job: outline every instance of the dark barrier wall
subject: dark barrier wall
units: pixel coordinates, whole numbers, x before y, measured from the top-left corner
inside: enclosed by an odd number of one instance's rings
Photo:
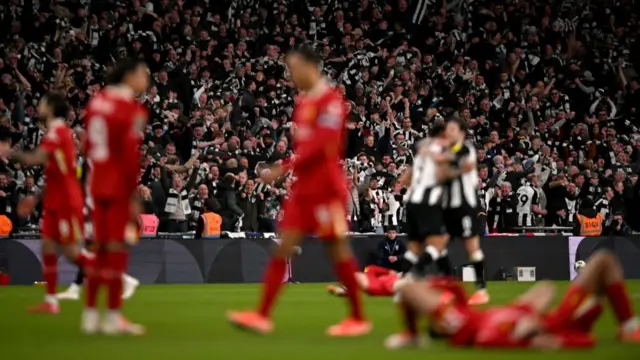
[[[240,238],[236,239],[184,240],[153,239],[145,240],[132,249],[129,265],[129,273],[145,283],[226,283],[259,282],[271,251],[277,240],[260,238],[256,239]],[[508,271],[515,266],[536,266],[538,279],[566,280],[570,278],[570,269],[575,259],[586,259],[596,248],[606,246],[617,250],[628,277],[640,278],[640,268],[636,265],[640,260],[640,237],[617,239],[592,238],[540,237],[509,236],[483,238],[482,245],[487,260],[486,275],[489,280],[500,280],[501,267]],[[12,284],[30,284],[41,279],[40,242],[37,238],[20,240],[0,240],[0,270],[9,272]],[[302,245],[302,254],[292,260],[293,280],[303,282],[326,282],[335,280],[331,263],[325,254],[323,242],[311,238]],[[378,242],[384,240],[382,236],[357,236],[352,239],[354,251],[361,265],[366,265],[374,258]],[[467,257],[460,242],[454,241],[449,249],[453,263],[457,266],[467,263]],[[75,276],[75,267],[61,258],[59,266],[61,283],[70,283]],[[570,254],[570,239],[575,240],[576,250]]]
[[[575,261],[588,259],[595,251],[602,249],[607,249],[613,251],[619,259],[623,267],[626,278],[632,278],[636,279],[640,278],[640,237],[636,236],[628,237],[595,238],[585,237],[574,237],[569,240],[574,244],[575,254],[570,260]]]

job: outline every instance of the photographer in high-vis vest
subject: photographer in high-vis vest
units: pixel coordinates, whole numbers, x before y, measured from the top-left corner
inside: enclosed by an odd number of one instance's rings
[[[219,208],[219,205],[212,199],[206,199],[204,202],[203,212],[197,221],[197,225],[195,235],[196,239],[204,238],[214,236],[219,236],[221,232],[222,219],[221,216],[213,212],[212,209]]]
[[[604,225],[604,217],[600,212],[596,212],[593,202],[589,199],[585,199],[581,202],[579,212],[575,215],[574,228],[573,235],[580,236],[599,236],[602,234]]]

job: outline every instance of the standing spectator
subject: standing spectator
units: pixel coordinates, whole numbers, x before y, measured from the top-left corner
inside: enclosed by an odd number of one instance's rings
[[[287,193],[287,190],[274,186],[261,183],[261,179],[257,177],[258,185],[256,189],[258,194],[263,194],[259,202],[259,230],[262,232],[276,232],[276,223],[278,216],[280,213],[281,203],[284,199]]]
[[[26,197],[31,196],[38,198],[40,194],[40,190],[35,184],[35,180],[33,176],[27,176],[24,180],[23,185],[18,187],[16,191],[17,195],[17,201],[19,201]],[[28,226],[38,226],[41,214],[41,204],[39,203],[34,210],[35,211],[24,219],[16,219],[16,224],[13,226]]]
[[[15,221],[14,212],[15,207],[16,203],[16,183],[10,180],[7,174],[0,173],[0,215],[5,215],[13,221]]]
[[[147,214],[154,215],[158,212],[153,201],[150,189],[143,185],[139,185],[137,190],[137,194],[139,197],[141,204],[140,214]]]
[[[212,206],[208,211],[214,212],[218,212],[220,208],[220,205],[217,200],[214,199],[209,196],[209,190],[206,184],[200,184],[197,188],[196,193],[192,194],[189,200],[191,211],[191,222],[194,226],[200,217],[201,214],[203,214],[205,202],[208,198],[212,200]]]
[[[218,188],[216,196],[221,206],[219,215],[222,217],[222,231],[235,231],[237,222],[244,214],[238,205],[237,198],[238,195],[235,189],[236,177],[232,173],[228,173],[223,178]]]
[[[247,180],[242,189],[240,189],[238,205],[243,213],[241,220],[242,223],[240,227],[240,231],[257,232],[259,228],[258,219],[258,198],[264,198],[264,193],[257,194],[254,192],[255,188],[254,180]]]
[[[197,175],[197,168],[194,168],[187,184],[183,188],[183,183],[178,174],[173,174],[173,184],[166,192],[167,199],[164,210],[168,215],[168,226],[167,231],[171,233],[186,232],[188,231],[188,219],[190,218],[191,210],[188,196],[190,191],[194,186]]]
[[[511,183],[505,181],[502,186],[500,205],[500,221],[498,229],[501,233],[505,233],[512,232],[517,225],[518,227],[518,214],[517,210],[518,204],[518,199],[517,194],[513,191]]]
[[[366,233],[374,232],[376,228],[376,223],[377,205],[374,201],[373,195],[373,191],[370,187],[364,191],[364,194],[360,200],[360,204],[359,208],[360,210],[359,227],[361,232]]]

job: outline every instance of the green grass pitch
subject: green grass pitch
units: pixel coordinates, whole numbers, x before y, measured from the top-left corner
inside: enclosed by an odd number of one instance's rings
[[[141,286],[134,298],[125,304],[125,314],[133,320],[148,326],[148,334],[142,338],[89,336],[82,335],[79,331],[80,302],[62,302],[62,313],[57,316],[43,316],[27,314],[24,309],[42,299],[42,287],[0,287],[0,359],[15,360],[41,359],[46,360],[129,360],[196,359],[219,360],[250,360],[257,359],[292,360],[329,360],[352,359],[357,360],[450,359],[491,360],[510,359],[610,359],[623,360],[640,359],[640,345],[623,345],[615,341],[616,326],[609,311],[597,326],[599,345],[594,351],[539,353],[529,351],[485,351],[452,349],[437,341],[426,349],[389,352],[382,347],[383,338],[400,328],[396,310],[389,298],[366,298],[366,311],[375,323],[374,332],[367,337],[352,339],[331,339],[324,336],[325,328],[341,319],[347,310],[343,300],[331,297],[325,293],[323,284],[301,284],[287,286],[275,312],[276,333],[263,337],[241,332],[229,326],[225,320],[225,310],[251,307],[256,303],[259,285],[163,285]],[[502,282],[489,284],[493,304],[498,304],[507,302],[530,285],[525,283]],[[629,289],[636,309],[640,309],[640,281],[629,282]],[[559,283],[560,289],[564,290],[568,283]]]

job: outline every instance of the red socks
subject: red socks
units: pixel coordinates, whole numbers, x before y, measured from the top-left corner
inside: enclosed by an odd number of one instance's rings
[[[545,327],[547,331],[554,331],[561,327],[573,318],[573,317],[576,312],[584,302],[587,299],[592,295],[584,290],[580,285],[572,284],[565,296],[562,300],[560,304],[554,312],[552,316],[547,316]]]
[[[122,275],[123,275],[127,265],[128,253],[124,251],[117,251],[113,252],[107,252],[106,257],[105,272],[103,273],[108,292],[107,301],[107,308],[110,310],[119,310],[122,306],[122,294],[123,284]]]
[[[351,307],[351,317],[358,320],[363,320],[362,307],[360,297],[360,291],[355,276],[355,272],[357,271],[357,267],[353,258],[346,260],[337,262],[335,265],[335,269],[339,279],[344,286],[346,286],[348,299]]]
[[[609,285],[606,289],[606,293],[610,303],[613,309],[619,324],[624,324],[627,320],[631,319],[634,315],[627,291],[625,285],[623,281],[620,281]]]
[[[95,258],[91,261],[86,263],[84,268],[85,272],[85,307],[93,309],[97,307],[97,299],[100,288],[103,283],[103,269],[106,263],[106,252],[100,251],[96,253]]]
[[[269,263],[263,280],[263,291],[258,311],[262,316],[269,317],[274,301],[283,285],[283,280],[286,270],[287,263],[285,259],[276,258],[272,258]]]
[[[57,267],[58,256],[55,254],[44,254],[43,257],[44,266],[43,269],[43,279],[46,283],[46,295],[55,295],[56,293],[58,272]]]

